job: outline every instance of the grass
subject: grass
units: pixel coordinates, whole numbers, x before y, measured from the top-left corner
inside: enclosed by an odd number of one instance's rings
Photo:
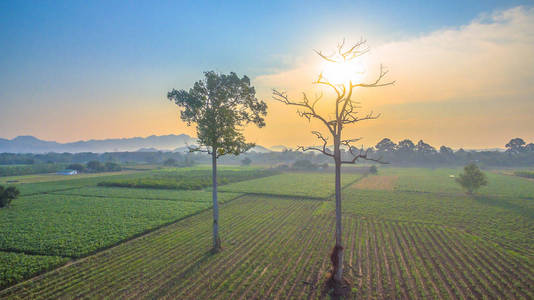
[[[331,196],[334,192],[334,175],[329,173],[296,173],[286,173],[278,175],[226,185],[219,188],[220,191],[229,192],[251,193],[271,195],[294,196],[313,198],[325,198]],[[356,173],[349,173],[342,176],[342,186],[345,186],[355,181],[364,175]]]

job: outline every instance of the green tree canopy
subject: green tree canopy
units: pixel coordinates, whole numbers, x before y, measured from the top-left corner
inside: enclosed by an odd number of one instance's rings
[[[13,199],[14,199],[18,196],[20,192],[19,191],[16,187],[11,186],[11,187],[4,188],[4,186],[0,186],[0,207],[4,207],[9,205]]]
[[[240,78],[233,72],[227,75],[210,71],[204,73],[206,79],[196,82],[189,91],[173,89],[168,95],[168,99],[175,102],[182,109],[180,118],[189,125],[196,123],[198,141],[201,146],[209,147],[208,151],[215,150],[218,157],[228,153],[237,155],[250,149],[255,144],[246,142],[241,130],[244,125],[252,123],[260,127],[264,127],[267,106],[265,102],[258,100],[255,95],[255,90],[247,76]]]
[[[460,174],[456,180],[467,192],[469,194],[471,194],[478,189],[483,186],[487,185],[487,181],[486,176],[483,172],[481,172],[477,165],[472,163],[464,167],[464,172]]]

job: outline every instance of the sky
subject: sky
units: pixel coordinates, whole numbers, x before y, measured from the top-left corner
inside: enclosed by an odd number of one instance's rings
[[[534,138],[534,1],[467,1],[458,1],[322,1],[0,1],[0,138],[13,138],[19,135],[33,135],[42,139],[63,142],[82,140],[186,133],[195,136],[195,128],[180,122],[178,108],[165,97],[170,89],[187,89],[203,77],[203,71],[233,72],[250,77],[260,99],[266,101],[269,107],[266,128],[245,128],[245,135],[249,140],[265,146],[284,145],[292,147],[317,143],[310,131],[321,129],[321,125],[298,117],[295,110],[271,99],[272,88],[283,90],[297,100],[303,91],[313,94],[318,91],[311,83],[321,71],[322,62],[313,50],[332,51],[343,37],[349,43],[366,39],[371,51],[363,58],[366,74],[362,80],[372,81],[381,63],[389,69],[388,78],[396,81],[395,85],[378,89],[358,89],[355,94],[364,112],[381,112],[381,118],[345,129],[346,137],[361,137],[366,146],[373,145],[385,136],[397,141],[406,138],[425,141],[438,147],[443,144],[456,148],[486,148],[501,147],[513,137],[521,137],[531,143]]]

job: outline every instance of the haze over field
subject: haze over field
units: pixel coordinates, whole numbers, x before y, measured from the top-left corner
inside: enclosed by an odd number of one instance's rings
[[[353,42],[364,36],[368,41],[372,51],[365,57],[367,78],[373,78],[380,62],[387,66],[396,84],[385,89],[358,91],[357,96],[365,111],[382,112],[382,118],[346,132],[361,137],[366,145],[374,145],[382,138],[423,140],[436,145],[445,144],[455,148],[503,148],[502,142],[516,136],[534,141],[534,125],[531,121],[531,113],[534,109],[534,10],[528,1],[512,1],[473,3],[454,2],[425,4],[412,2],[400,7],[391,7],[385,2],[369,6],[356,2],[333,5],[306,2],[242,3],[233,2],[209,5],[167,2],[109,3],[67,1],[51,3],[15,2],[0,4],[0,104],[0,138],[13,138],[19,135],[33,135],[45,140],[68,142],[83,140],[173,134],[195,134],[194,130],[180,121],[175,108],[164,96],[172,88],[187,88],[202,76],[202,71],[213,69],[220,72],[233,71],[250,76],[259,96],[270,105],[264,129],[246,129],[246,137],[263,146],[313,144],[314,137],[305,133],[309,125],[295,117],[293,110],[271,100],[271,88],[279,88],[298,98],[300,91],[311,90],[311,83],[323,65],[311,49],[328,51],[344,37]]]

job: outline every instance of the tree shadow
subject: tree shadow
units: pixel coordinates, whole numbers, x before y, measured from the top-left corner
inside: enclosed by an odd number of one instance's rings
[[[218,254],[213,252],[212,250],[207,250],[204,254],[200,256],[196,262],[189,267],[185,269],[181,270],[177,270],[177,272],[172,275],[167,282],[156,290],[151,293],[145,298],[152,299],[158,299],[163,297],[171,290],[174,285],[183,280],[189,276],[199,268],[206,261],[211,257]]]

